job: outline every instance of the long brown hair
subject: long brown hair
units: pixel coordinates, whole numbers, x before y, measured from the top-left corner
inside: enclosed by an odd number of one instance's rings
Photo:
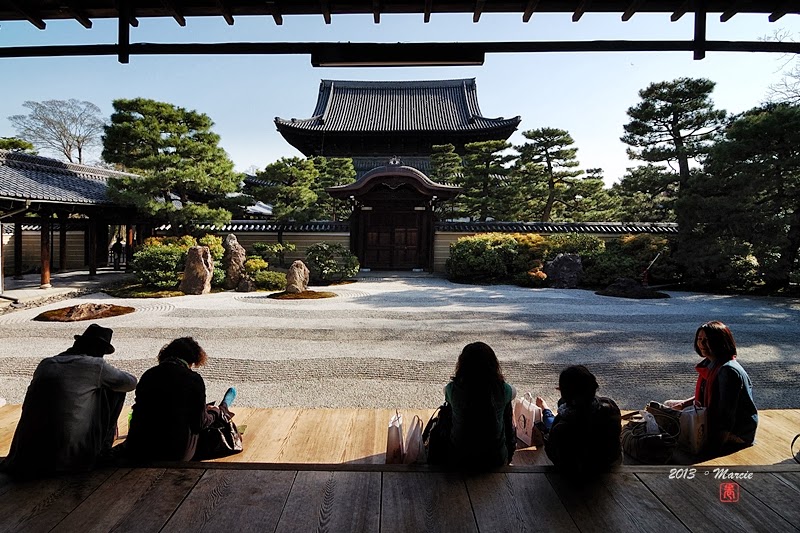
[[[505,381],[497,358],[492,348],[483,342],[474,342],[465,346],[459,356],[454,375],[450,378],[455,382],[469,387],[478,386],[491,386]]]

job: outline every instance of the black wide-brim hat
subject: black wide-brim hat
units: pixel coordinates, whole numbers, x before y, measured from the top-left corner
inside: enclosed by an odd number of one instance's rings
[[[90,324],[83,334],[74,336],[75,341],[102,348],[104,354],[109,354],[114,353],[115,349],[111,343],[111,339],[113,334],[113,330],[109,328],[103,327],[97,324]]]

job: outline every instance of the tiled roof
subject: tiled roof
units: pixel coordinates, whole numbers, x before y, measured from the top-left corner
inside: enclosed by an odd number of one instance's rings
[[[638,223],[596,222],[574,223],[516,222],[437,222],[435,231],[448,232],[473,233],[496,232],[519,233],[583,233],[603,235],[618,235],[648,233],[655,234],[677,234],[677,223]],[[213,226],[199,226],[203,229],[221,232],[278,232],[349,232],[349,223],[345,221],[324,221],[304,223],[281,223],[245,220],[235,220],[220,228]],[[166,225],[156,228],[160,232],[168,231],[171,226]]]
[[[518,233],[583,233],[609,235],[617,234],[619,235],[645,233],[668,234],[677,234],[678,228],[676,223],[614,222],[553,223],[547,222],[440,222],[436,224],[436,231],[466,232],[473,233],[495,232]]]
[[[276,117],[275,122],[279,129],[305,130],[315,132],[439,132],[443,131],[464,132],[514,128],[521,122],[519,116],[508,119],[483,117],[478,104],[475,79],[463,79],[427,81],[389,81],[383,82],[322,80],[316,107],[311,118],[286,120]]]
[[[82,231],[86,230],[88,223],[88,219],[76,219],[72,220],[68,220],[65,230],[69,231]],[[23,232],[28,231],[32,231],[37,232],[41,231],[41,224],[37,223],[21,223],[21,229]],[[15,222],[3,222],[3,233],[8,234],[13,234],[14,232]],[[60,231],[60,221],[56,218],[51,221],[50,227],[54,231]]]
[[[15,152],[0,150],[0,198],[20,200],[30,200],[49,203],[88,204],[106,204],[111,203],[106,194],[108,177],[135,176],[133,175],[100,168],[63,162],[52,159]]]
[[[349,232],[349,223],[345,221],[341,222],[325,221],[301,223],[285,223],[269,222],[250,220],[233,220],[229,224],[219,227],[212,225],[198,225],[198,228],[209,231],[224,232],[275,232],[282,231],[288,233],[295,232]],[[156,230],[160,232],[170,231],[171,225],[168,224],[157,227]]]

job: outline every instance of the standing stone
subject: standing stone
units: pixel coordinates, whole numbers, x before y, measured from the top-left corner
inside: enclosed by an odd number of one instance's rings
[[[556,288],[566,288],[571,289],[577,287],[581,275],[583,271],[581,259],[578,254],[559,254],[552,260],[545,264],[544,271],[551,287]]]
[[[208,294],[211,290],[211,282],[213,275],[214,266],[210,251],[207,246],[195,246],[188,249],[185,268],[183,278],[180,285],[180,289],[184,294],[193,295]]]
[[[309,270],[303,262],[299,260],[295,260],[291,265],[287,273],[287,282],[286,293],[301,293],[307,291],[309,280]]]
[[[223,262],[223,266],[225,270],[225,276],[224,287],[227,289],[234,289],[238,288],[240,282],[245,275],[245,271],[244,264],[246,260],[246,251],[238,242],[237,237],[233,234],[228,234],[224,240],[223,245],[224,249]]]

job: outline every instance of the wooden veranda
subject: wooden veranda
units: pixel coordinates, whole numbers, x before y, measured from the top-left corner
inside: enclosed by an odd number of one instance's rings
[[[516,452],[514,465],[484,474],[455,473],[423,465],[383,465],[388,410],[344,409],[237,409],[236,421],[246,427],[244,453],[213,462],[161,464],[146,468],[104,468],[89,473],[21,483],[0,475],[0,531],[350,531],[383,532],[440,531],[444,532],[561,531],[797,531],[800,520],[800,466],[790,458],[789,442],[800,426],[800,410],[762,410],[757,445],[732,455],[685,467],[624,465],[597,479],[571,479],[552,469],[542,451],[531,447]],[[0,407],[0,453],[6,453],[19,413],[19,406]],[[403,415],[427,417],[431,410],[405,411]],[[745,474],[745,479],[719,479],[722,474]]]

